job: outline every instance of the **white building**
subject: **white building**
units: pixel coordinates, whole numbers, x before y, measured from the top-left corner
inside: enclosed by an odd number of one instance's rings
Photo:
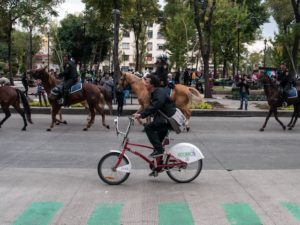
[[[153,24],[152,26],[148,26],[146,33],[147,37],[146,46],[145,63],[146,65],[143,71],[138,72],[143,72],[147,70],[154,70],[154,64],[159,56],[162,54],[168,55],[163,49],[163,46],[165,42],[165,39],[161,33],[159,32],[160,26],[159,24]],[[130,70],[134,71],[135,65],[135,40],[133,31],[129,32],[124,32],[120,31],[121,38],[119,44],[119,51],[120,67],[122,71],[126,71]],[[106,60],[106,61],[102,63],[102,69],[107,70],[110,68],[109,63],[111,62],[112,54],[110,54],[110,60]]]

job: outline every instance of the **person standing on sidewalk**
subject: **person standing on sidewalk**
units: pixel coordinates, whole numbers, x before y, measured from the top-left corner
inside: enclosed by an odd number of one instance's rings
[[[240,107],[237,109],[242,110],[243,108],[243,103],[245,103],[245,110],[247,110],[248,104],[249,87],[247,76],[248,75],[244,74],[237,86],[239,87],[240,99]]]
[[[25,71],[22,76],[22,79],[21,80],[25,90],[24,93],[27,98],[28,96],[28,92],[29,86],[27,76],[27,72]]]

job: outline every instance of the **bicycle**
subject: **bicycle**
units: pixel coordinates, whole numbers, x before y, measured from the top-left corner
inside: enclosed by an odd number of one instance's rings
[[[126,151],[130,152],[139,157],[148,163],[154,177],[158,177],[158,174],[165,171],[172,180],[179,183],[185,183],[190,182],[197,178],[202,169],[202,161],[204,157],[199,148],[192,144],[188,143],[179,143],[164,151],[164,155],[154,158],[150,158],[135,150],[129,147],[132,146],[153,150],[153,147],[145,145],[133,143],[129,141],[129,135],[131,128],[134,124],[134,119],[129,116],[129,123],[125,132],[120,131],[118,125],[118,116],[114,121],[116,128],[117,137],[120,134],[124,136],[121,146],[121,150],[112,150],[101,158],[98,164],[98,173],[101,180],[110,185],[117,185],[122,183],[127,180],[130,174],[132,166],[129,158],[125,153]],[[164,147],[169,144],[169,139],[167,135],[163,142]]]

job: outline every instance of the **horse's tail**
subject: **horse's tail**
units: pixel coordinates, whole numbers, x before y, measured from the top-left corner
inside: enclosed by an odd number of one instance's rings
[[[188,87],[189,91],[190,91],[191,95],[190,99],[192,103],[199,103],[203,102],[203,96],[201,94],[196,88],[192,87]]]
[[[33,124],[32,120],[31,119],[31,110],[27,99],[25,95],[21,90],[17,89],[16,90],[17,92],[19,97],[21,100],[23,105],[27,120],[29,123]]]
[[[112,111],[112,94],[107,91],[103,86],[98,86],[98,87],[104,98],[104,100],[107,106],[108,106],[110,111]]]

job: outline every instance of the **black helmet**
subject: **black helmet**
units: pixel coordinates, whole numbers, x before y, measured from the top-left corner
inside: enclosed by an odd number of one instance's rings
[[[163,54],[162,54],[158,57],[158,61],[159,60],[164,63],[167,63],[168,59],[167,55]]]

